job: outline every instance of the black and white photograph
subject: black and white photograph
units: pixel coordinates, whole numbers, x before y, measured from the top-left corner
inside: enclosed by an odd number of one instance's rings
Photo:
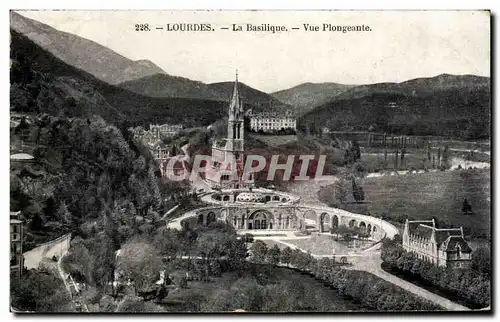
[[[378,313],[465,312],[474,315],[492,311],[492,137],[491,38],[492,12],[486,10],[35,10],[9,10],[10,154],[10,311],[16,315],[44,313],[328,313]]]

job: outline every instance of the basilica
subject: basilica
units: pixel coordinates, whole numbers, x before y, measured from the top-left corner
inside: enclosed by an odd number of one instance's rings
[[[244,116],[243,103],[240,96],[238,85],[238,74],[236,74],[236,78],[232,95],[229,106],[228,115],[227,138],[219,140],[214,140],[212,147],[212,163],[205,176],[206,181],[214,188],[231,188],[235,189],[253,187],[253,179],[250,173],[247,180],[243,180],[244,158]]]

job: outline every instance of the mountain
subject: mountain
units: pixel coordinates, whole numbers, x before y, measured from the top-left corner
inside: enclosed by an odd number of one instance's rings
[[[399,94],[418,97],[421,96],[432,96],[436,91],[457,90],[461,89],[470,90],[476,89],[489,88],[490,84],[490,78],[472,75],[461,75],[441,74],[434,77],[418,78],[399,83],[381,83],[366,85],[362,85],[356,86],[342,93],[335,97],[336,100],[353,99],[376,93]]]
[[[117,124],[123,121],[144,125],[155,122],[164,123],[181,123],[188,126],[208,125],[223,117],[227,111],[227,104],[216,101],[196,99],[176,98],[158,98],[141,95],[107,83],[98,79],[89,73],[69,65],[24,36],[11,29],[11,50],[10,54],[11,66],[10,74],[11,78],[11,110],[29,113],[47,113],[53,115],[65,114],[69,116],[89,116],[97,113],[106,120]]]
[[[255,89],[240,82],[239,83],[239,91],[244,105],[249,107],[258,112],[267,112],[271,111],[276,112],[281,112],[294,108],[274,98],[270,95],[264,92]],[[218,83],[207,84],[210,89],[219,93],[220,97],[226,100],[230,100],[234,86],[234,82],[218,82]]]
[[[152,97],[178,97],[203,99],[226,101],[230,99],[228,97],[224,97],[219,93],[211,88],[206,84],[198,81],[194,81],[186,78],[173,76],[165,74],[155,74],[138,79],[127,81],[119,84],[119,86],[133,92]]]
[[[15,31],[24,35],[41,47],[45,49],[59,59],[79,69],[86,71],[101,80],[111,84],[117,84],[126,81],[165,72],[149,60],[143,60],[133,61],[117,53],[112,50],[93,41],[68,33],[57,30],[47,25],[25,17],[13,11],[10,11],[10,25]]]
[[[320,105],[321,105],[333,100],[337,96],[338,96],[356,85],[347,85],[335,83],[312,83],[308,82],[291,88],[271,93],[273,97],[287,104],[294,106],[298,114],[301,115]]]
[[[334,130],[358,130],[365,131],[369,129],[380,132],[414,135],[431,135],[451,137],[469,140],[490,138],[491,94],[489,78],[471,75],[455,75],[443,74],[435,77],[415,79],[400,83],[385,83],[357,86],[339,95],[332,101],[315,108],[304,115],[299,121],[299,126],[303,128],[315,129],[326,126]]]
[[[234,82],[224,82],[207,84],[181,77],[176,77],[164,74],[156,74],[138,79],[125,82],[118,85],[121,87],[137,93],[153,97],[178,97],[204,99],[228,102],[230,100],[234,86]],[[277,111],[292,109],[292,107],[287,105],[264,92],[255,89],[240,82],[239,85],[240,94],[245,104],[245,109],[251,108],[256,111],[267,111],[271,109]]]

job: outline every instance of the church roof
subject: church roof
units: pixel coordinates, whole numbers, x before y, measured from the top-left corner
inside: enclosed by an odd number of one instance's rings
[[[455,247],[458,243],[463,250],[465,251],[470,248],[464,238],[462,232],[461,228],[436,228],[433,221],[408,221],[408,231],[409,235],[419,237],[426,239],[430,239],[434,231],[435,239],[438,247]],[[447,246],[450,241],[452,246]]]
[[[434,228],[426,225],[420,224],[415,228],[415,229],[412,234],[426,239],[430,239],[432,234],[433,229]]]
[[[282,118],[293,119],[294,117],[294,115],[290,113],[282,112],[263,112],[259,113],[253,114],[252,113],[251,118],[258,119],[284,119]]]
[[[436,243],[439,245],[443,243],[445,241],[451,236],[453,236],[462,237],[460,229],[456,228],[458,229],[449,229],[443,230],[437,229],[436,232]]]
[[[425,238],[430,239],[434,225],[434,222],[431,220],[422,220],[424,221],[418,220],[420,221],[408,221],[409,234],[414,235]]]
[[[455,251],[457,247],[459,247],[461,252],[468,253],[472,252],[472,250],[468,244],[464,239],[462,236],[450,236],[443,242],[442,249],[443,247],[445,251]]]

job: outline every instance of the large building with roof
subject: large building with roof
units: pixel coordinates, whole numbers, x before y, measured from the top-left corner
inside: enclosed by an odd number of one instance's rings
[[[253,113],[249,113],[248,116],[250,119],[250,130],[257,132],[274,132],[285,131],[290,130],[294,132],[296,131],[296,119],[291,111],[287,111],[283,113],[271,112]]]
[[[464,238],[462,227],[458,228],[437,228],[434,219],[421,221],[410,221],[406,219],[403,235],[403,247],[406,251],[414,253],[420,259],[430,262],[439,266],[443,266],[457,268],[466,268],[470,267],[472,249]]]

